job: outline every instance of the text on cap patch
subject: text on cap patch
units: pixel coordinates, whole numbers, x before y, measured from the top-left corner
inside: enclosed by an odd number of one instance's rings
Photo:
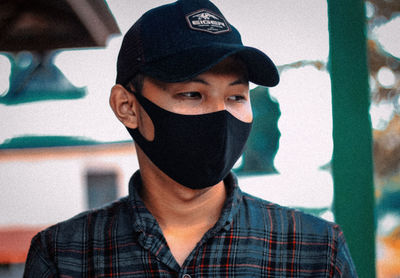
[[[186,16],[186,19],[190,28],[194,30],[206,32],[216,34],[227,32],[231,30],[229,25],[225,19],[225,18],[212,12],[205,9],[201,9],[190,14]]]

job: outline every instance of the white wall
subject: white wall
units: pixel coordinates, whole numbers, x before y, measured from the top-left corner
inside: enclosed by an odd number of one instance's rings
[[[120,197],[128,194],[128,182],[131,175],[138,166],[136,156],[130,152],[126,154],[109,155],[85,155],[73,157],[46,159],[12,160],[0,161],[0,191],[1,195],[0,210],[0,226],[11,225],[49,225],[69,218],[87,209],[85,174],[88,170],[115,170],[118,174],[118,192]]]

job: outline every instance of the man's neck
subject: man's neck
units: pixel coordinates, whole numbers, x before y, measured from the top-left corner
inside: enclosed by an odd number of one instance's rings
[[[215,185],[204,189],[200,189],[196,190],[185,187],[177,183],[168,177],[163,173],[145,172],[141,171],[142,181],[143,185],[140,194],[147,208],[157,220],[161,228],[204,226],[212,227],[218,220],[223,206],[226,199],[226,192],[224,182],[222,181]]]
[[[182,266],[187,257],[206,232],[215,225],[219,218],[226,199],[226,189],[223,181],[211,187],[198,190],[194,190],[183,186],[177,183],[160,171],[153,171],[146,167],[141,168],[142,188],[140,194],[143,201],[147,208],[156,219],[161,229],[171,251],[178,264]]]

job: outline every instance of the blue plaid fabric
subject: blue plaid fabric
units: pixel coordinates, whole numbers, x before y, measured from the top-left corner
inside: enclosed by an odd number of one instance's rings
[[[26,264],[24,277],[189,277],[357,277],[357,275],[342,232],[337,225],[292,209],[285,208],[265,201],[241,192],[237,184],[236,178],[231,173],[225,180],[229,194],[220,218],[216,225],[205,234],[180,268],[172,255],[155,219],[145,207],[138,194],[138,189],[141,185],[140,173],[136,172],[130,181],[129,196],[121,199],[104,208],[83,213],[71,219],[48,228],[35,236],[32,241]]]

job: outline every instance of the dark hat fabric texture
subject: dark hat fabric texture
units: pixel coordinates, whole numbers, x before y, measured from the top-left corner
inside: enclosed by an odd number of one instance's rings
[[[180,0],[175,2],[152,9],[145,13],[128,31],[124,37],[118,57],[117,66],[117,84],[125,85],[139,72],[164,82],[178,82],[190,79],[208,70],[227,57],[235,54],[239,56],[247,66],[250,81],[259,85],[271,87],[277,85],[279,81],[279,76],[276,66],[266,54],[255,48],[244,46],[239,33],[236,28],[229,23],[214,4],[206,0]]]

